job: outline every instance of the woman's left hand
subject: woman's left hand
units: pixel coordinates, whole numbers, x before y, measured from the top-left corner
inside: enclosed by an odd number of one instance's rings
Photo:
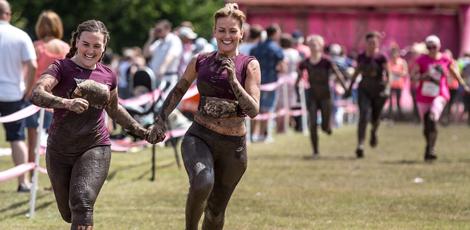
[[[146,141],[152,144],[155,144],[164,140],[166,136],[165,134],[166,132],[166,127],[164,121],[158,115],[153,126],[148,129],[151,130],[147,133],[146,137]]]

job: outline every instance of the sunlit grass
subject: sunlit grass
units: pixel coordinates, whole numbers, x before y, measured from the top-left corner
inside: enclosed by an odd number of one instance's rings
[[[249,156],[248,169],[234,194],[227,210],[225,229],[374,229],[470,229],[470,167],[470,129],[465,126],[440,127],[437,151],[439,159],[433,164],[423,163],[424,144],[420,125],[392,125],[383,124],[379,132],[379,145],[377,149],[366,148],[364,160],[354,159],[355,127],[349,126],[335,130],[332,136],[321,135],[320,145],[321,157],[316,160],[306,158],[311,152],[308,137],[298,134],[275,136],[275,142],[270,144],[253,144],[249,146]],[[184,209],[188,183],[185,170],[176,168],[172,148],[158,148],[157,181],[150,182],[150,149],[142,152],[125,154],[114,153],[108,179],[95,205],[95,229],[184,229]],[[16,180],[0,183],[0,229],[67,229],[68,225],[60,219],[52,193],[44,188],[50,188],[47,176],[41,174],[36,216],[32,219],[26,218],[29,194],[16,194]],[[11,157],[0,157],[0,171],[12,166]],[[414,183],[415,178],[422,178],[424,183]]]

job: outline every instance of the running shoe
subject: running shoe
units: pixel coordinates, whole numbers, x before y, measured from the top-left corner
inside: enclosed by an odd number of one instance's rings
[[[359,160],[359,158],[363,158],[364,156],[364,150],[360,148],[357,148],[355,152],[356,154],[356,156]]]

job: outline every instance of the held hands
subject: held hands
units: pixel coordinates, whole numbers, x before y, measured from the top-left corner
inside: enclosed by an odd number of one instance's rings
[[[347,89],[343,95],[342,97],[345,99],[349,98],[349,96],[350,98],[352,94],[352,90],[351,89]]]
[[[82,98],[75,98],[73,99],[67,99],[65,102],[66,106],[66,110],[67,109],[76,113],[79,114],[87,110],[89,106],[89,105],[88,101]]]
[[[152,144],[155,144],[164,140],[166,136],[165,134],[166,132],[166,127],[163,119],[159,116],[158,115],[153,126],[152,126],[147,130],[150,130],[148,134],[145,139],[146,139],[146,141]]]

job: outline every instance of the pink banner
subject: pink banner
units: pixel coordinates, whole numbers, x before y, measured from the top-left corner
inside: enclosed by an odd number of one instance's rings
[[[326,44],[337,43],[345,46],[349,52],[358,52],[364,49],[364,36],[368,31],[375,30],[385,33],[385,37],[383,42],[384,52],[391,42],[398,43],[401,47],[405,47],[417,42],[423,41],[426,36],[431,34],[435,34],[441,38],[442,45],[443,49],[449,49],[457,55],[459,50],[460,32],[457,13],[449,10],[435,11],[413,9],[409,11],[389,10],[378,11],[352,10],[335,11],[332,9],[319,11],[315,10],[308,13],[285,13],[285,9],[274,8],[271,8],[260,11],[250,10],[248,16],[248,22],[251,24],[260,24],[261,26],[266,27],[273,23],[277,23],[281,25],[283,32],[291,33],[296,30],[301,30],[305,35],[312,34],[318,34],[324,36]],[[469,16],[468,9],[464,7],[465,19],[468,21]],[[469,30],[466,25],[464,29],[466,33],[470,34]],[[464,42],[464,44],[470,44],[470,42]]]

